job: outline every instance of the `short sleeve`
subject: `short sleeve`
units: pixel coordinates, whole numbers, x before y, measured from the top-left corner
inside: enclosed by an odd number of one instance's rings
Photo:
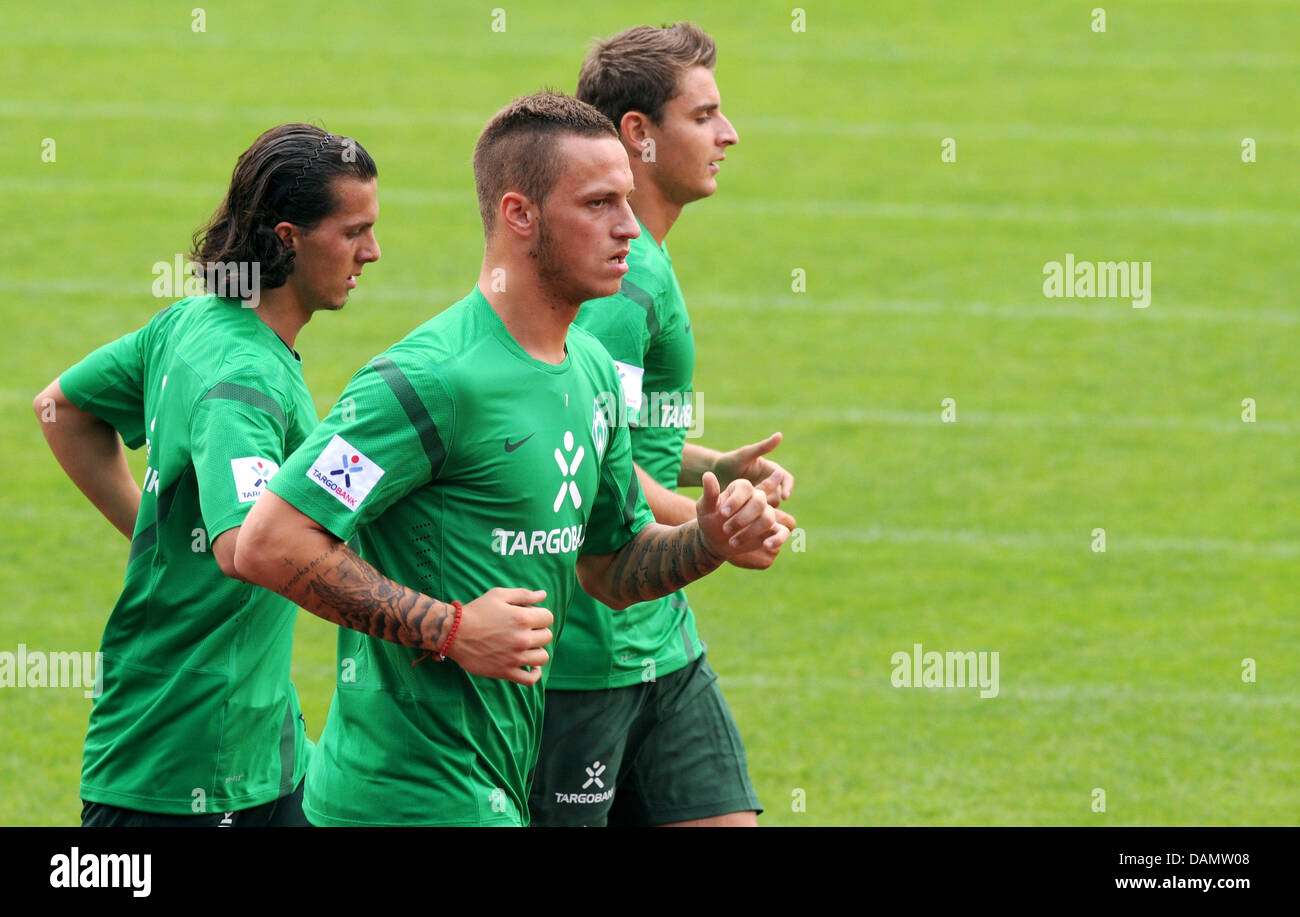
[[[210,389],[195,405],[190,418],[191,457],[197,481],[202,516],[210,539],[240,524],[285,459],[288,423],[286,401],[256,376],[243,374],[222,381]]]
[[[141,348],[145,329],[140,329],[99,348],[59,376],[59,385],[64,394],[73,404],[112,425],[129,448],[135,449],[144,444],[146,437],[144,398],[144,361]]]
[[[359,526],[369,523],[403,497],[434,480],[441,471],[454,429],[454,403],[445,382],[431,369],[417,362],[385,355],[371,362],[352,378],[335,407],[277,473],[269,489],[344,541],[350,540]]]
[[[642,385],[646,362],[645,357],[653,341],[653,332],[659,327],[653,299],[649,293],[625,280],[621,292],[612,296],[586,302],[582,306],[574,323],[599,339],[614,361],[629,422],[635,423],[641,412],[643,399]]]
[[[620,549],[654,518],[639,484],[631,454],[630,429],[624,424],[614,424],[611,430],[610,444],[602,461],[599,487],[593,507],[581,553],[608,554]]]

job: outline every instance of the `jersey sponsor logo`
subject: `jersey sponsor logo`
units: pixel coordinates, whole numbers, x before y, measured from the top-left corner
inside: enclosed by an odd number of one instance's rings
[[[578,524],[551,529],[513,530],[498,527],[491,530],[491,548],[494,554],[504,556],[544,554],[566,554],[578,551],[585,540],[585,524]],[[553,511],[559,513],[566,502],[571,502],[574,509],[581,509],[583,499],[575,476],[587,455],[584,446],[576,443],[572,431],[565,431],[561,447],[555,448],[553,455],[563,477],[553,502]]]
[[[531,432],[529,435],[511,444],[509,437],[506,438],[504,449],[506,453],[511,453],[519,448],[536,434]]]
[[[564,793],[556,792],[556,803],[585,804],[591,804],[608,801],[613,796],[614,788],[610,788],[601,793]]]
[[[279,470],[279,465],[269,459],[253,456],[230,460],[237,498],[240,503],[253,502],[261,496],[273,475]]]
[[[492,549],[494,553],[504,556],[543,554],[565,554],[578,551],[585,540],[585,526],[580,524],[547,530],[517,531],[498,528],[492,530]]]
[[[557,447],[554,452],[554,456],[563,476],[560,487],[553,504],[553,511],[558,513],[565,500],[566,496],[570,497],[574,508],[579,509],[583,503],[576,480],[569,480],[570,477],[576,478],[577,471],[585,455],[584,447],[579,444],[574,452],[574,435],[571,431],[566,431],[563,440],[563,452]],[[565,458],[572,450],[574,453],[571,462]]]
[[[330,493],[351,511],[355,512],[383,475],[385,471],[336,433],[307,471],[307,477]]]
[[[603,792],[556,793],[556,803],[585,804],[592,804],[608,801],[614,793],[614,786],[606,788],[602,776],[608,767],[597,760],[585,768],[587,778],[580,788],[585,792],[594,786],[596,790],[603,790]]]
[[[658,426],[662,428],[691,428],[694,424],[694,404],[680,393],[664,393],[664,396],[656,400],[659,411]]]

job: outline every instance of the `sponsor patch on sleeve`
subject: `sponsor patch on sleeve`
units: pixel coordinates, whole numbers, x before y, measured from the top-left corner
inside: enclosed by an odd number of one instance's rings
[[[237,498],[240,503],[255,502],[265,490],[267,484],[279,469],[279,465],[268,459],[254,456],[250,457],[232,459],[231,464]]]
[[[626,404],[629,417],[634,417],[640,413],[643,399],[642,385],[645,368],[635,366],[614,360],[622,389],[623,400]]]
[[[307,477],[329,492],[351,511],[355,512],[373,488],[384,474],[384,470],[336,433],[307,471]]]

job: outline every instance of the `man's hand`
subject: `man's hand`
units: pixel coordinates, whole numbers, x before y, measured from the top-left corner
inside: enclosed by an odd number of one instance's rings
[[[782,433],[776,432],[764,440],[719,455],[714,462],[713,470],[720,480],[729,484],[738,480],[746,480],[762,489],[770,505],[779,506],[782,501],[790,498],[794,484],[794,476],[778,464],[764,457],[778,446],[783,438]]]
[[[552,638],[550,627],[554,620],[552,612],[536,604],[547,598],[544,591],[504,588],[494,588],[463,607],[461,624],[452,642],[448,656],[466,671],[476,675],[503,679],[526,685],[536,684],[541,677],[543,665],[550,660],[545,648]]]
[[[705,548],[721,562],[761,549],[775,553],[790,536],[789,528],[777,522],[773,508],[765,491],[743,478],[734,481],[722,492],[717,478],[711,471],[703,475],[703,494],[697,504],[697,520]]]
[[[460,626],[448,648],[455,617],[455,607],[390,579],[349,549],[342,541],[274,492],[266,491],[244,519],[233,551],[236,576],[275,591],[328,621],[382,639],[430,652],[449,649],[449,657],[468,672],[529,685],[537,683],[548,655],[541,647],[550,642],[553,616],[546,608],[531,607],[546,597],[544,592],[521,589],[494,588],[462,608]]]
[[[729,559],[762,550],[774,555],[791,534],[776,518],[776,509],[768,505],[765,492],[744,479],[733,482],[723,492],[714,473],[705,471],[701,483],[705,492],[696,505],[696,519],[673,527],[653,522],[640,529],[632,539],[612,554],[583,554],[578,557],[577,572],[580,584],[589,595],[616,610],[667,595],[710,573]]]
[[[772,566],[780,552],[780,546],[770,549],[762,547],[738,556],[731,557],[728,562],[736,567],[744,569],[765,570]],[[795,518],[781,509],[774,509],[776,521],[792,533],[797,524]]]

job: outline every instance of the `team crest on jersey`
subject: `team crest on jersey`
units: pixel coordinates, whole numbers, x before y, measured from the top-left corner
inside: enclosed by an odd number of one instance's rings
[[[237,498],[240,503],[254,502],[261,496],[272,477],[279,469],[279,465],[268,459],[254,456],[231,460],[232,470]]]
[[[607,445],[609,434],[609,420],[606,413],[606,406],[599,397],[594,400],[593,411],[592,437],[596,460],[600,461]]]
[[[341,437],[336,434],[307,471],[307,477],[330,493],[351,511],[355,512],[385,472],[383,469]]]

